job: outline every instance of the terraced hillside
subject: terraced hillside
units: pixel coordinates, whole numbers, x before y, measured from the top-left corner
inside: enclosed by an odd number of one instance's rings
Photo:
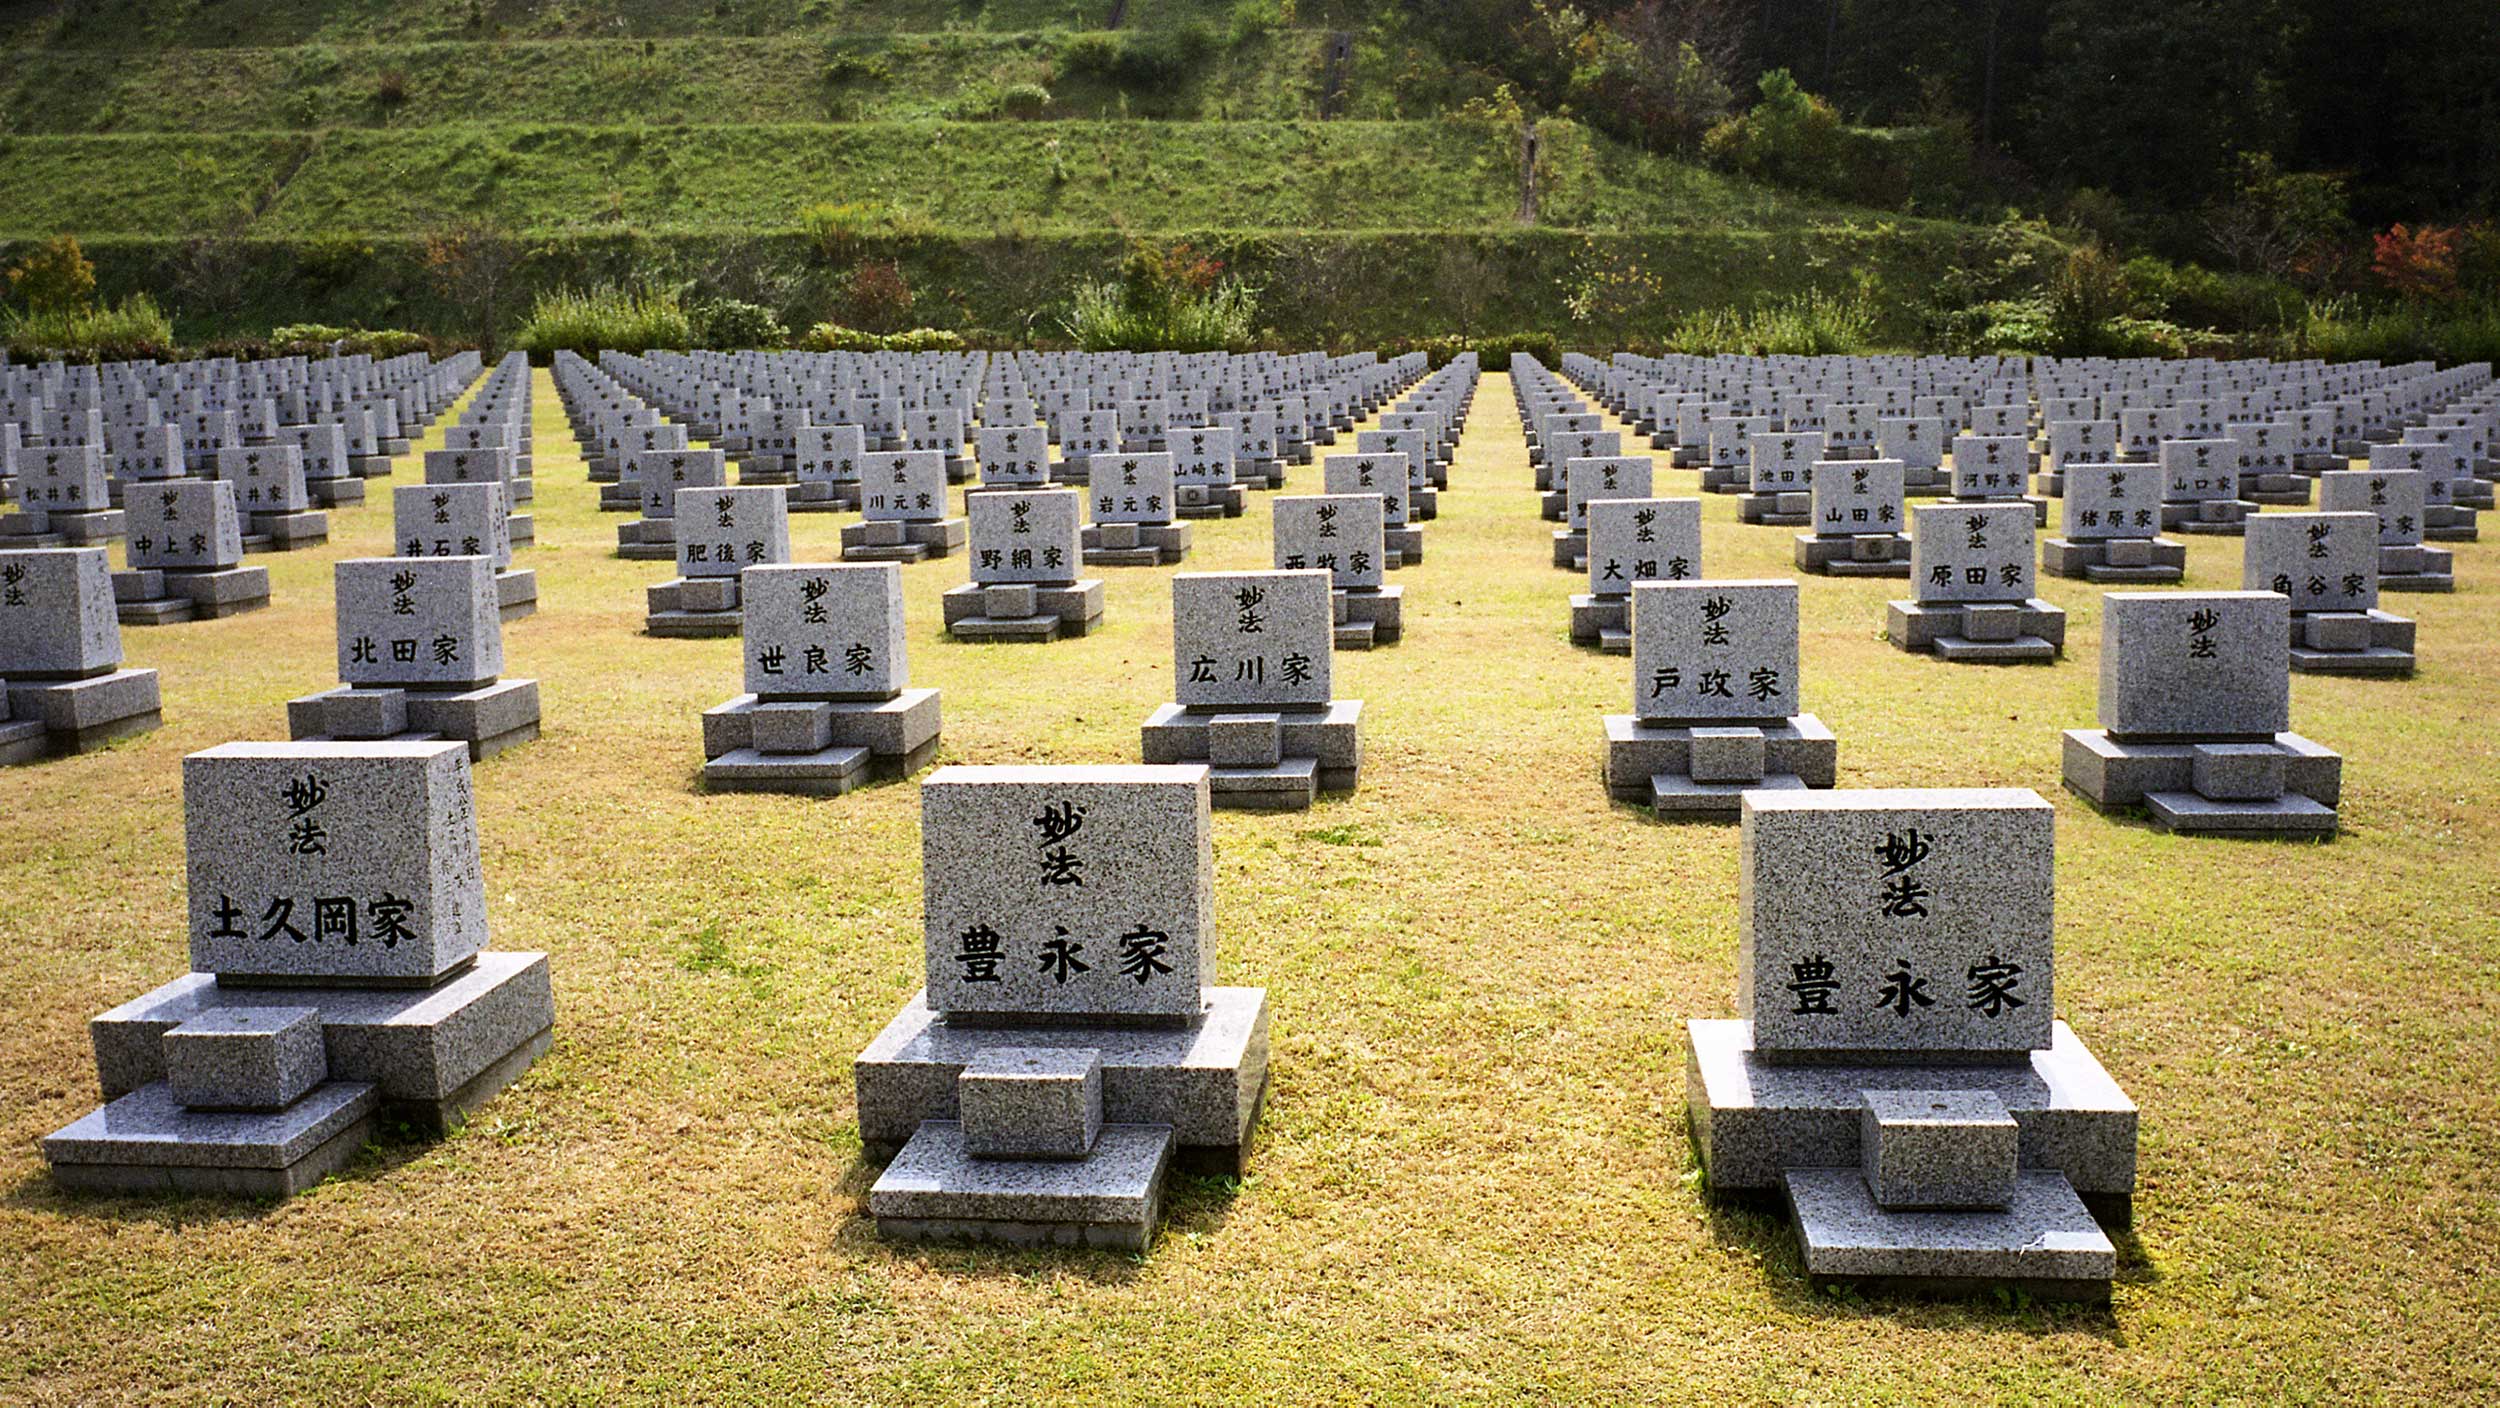
[[[1137,238],[1191,242],[1267,287],[1262,317],[1283,338],[1566,329],[1594,296],[1662,312],[1847,281],[1859,270],[1915,285],[1970,238],[1968,229],[1803,200],[1623,146],[1566,121],[1540,125],[1535,220],[1522,220],[1519,127],[1463,106],[1486,86],[1352,3],[1230,6],[1203,0],[877,4],[803,0],[379,3],[375,0],[110,0],[10,7],[0,26],[0,238],[15,243],[74,231],[97,260],[106,293],[145,287],[166,296],[187,334],[247,332],[297,320],[449,330],[461,322],[425,266],[429,234],[482,220],[522,241],[514,290],[603,279],[666,277],[775,306],[794,324],[841,316],[844,280],[860,259],[894,260],[914,290],[913,323],[1017,332]],[[852,207],[842,241],[808,234],[811,206]]]

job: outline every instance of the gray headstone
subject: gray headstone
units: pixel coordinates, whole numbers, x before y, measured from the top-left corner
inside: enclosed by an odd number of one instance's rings
[[[1088,462],[1088,494],[1094,523],[1168,523],[1172,521],[1175,485],[1173,456],[1168,452],[1127,454],[1095,454]]]
[[[1753,1025],[1754,1049],[1766,1057],[1989,1055],[2010,1058],[2050,1045],[2053,1016],[2053,810],[2029,789],[1842,789],[1823,791],[1753,791],[1744,793],[1740,845],[1740,1003]]]
[[[2161,442],[2159,461],[2164,481],[2163,496],[2167,502],[2191,502],[2238,499],[2239,494],[2238,443],[2227,439],[2174,439]]]
[[[1641,583],[1632,589],[1633,712],[1641,719],[1666,722],[1764,722],[1799,714],[1798,585],[1789,579]]]
[[[1813,532],[1822,536],[1856,536],[1898,534],[1904,525],[1906,466],[1897,458],[1825,462],[1815,465],[1811,487]]]
[[[1644,456],[1574,458],[1564,462],[1564,481],[1569,527],[1583,531],[1588,525],[1587,509],[1591,501],[1603,499],[1649,499],[1653,493],[1653,460]]]
[[[183,766],[191,964],[195,970],[228,976],[338,982],[431,982],[483,950],[489,932],[466,745],[456,741],[331,743],[236,742],[187,756]]]
[[[428,484],[470,484],[479,483],[504,484],[514,480],[514,452],[506,447],[485,447],[429,449],[424,454],[424,482]]]
[[[2033,595],[2036,515],[2027,503],[1998,505],[1950,504],[1921,506],[1913,509],[1912,576],[1918,600],[1928,602],[1998,602],[2027,600]]]
[[[2162,476],[2155,466],[2117,463],[2080,463],[2064,466],[2065,483],[2061,507],[2061,536],[2074,541],[2151,538],[2161,531]]]
[[[498,601],[491,558],[477,556],[436,558],[364,558],[339,561],[335,567],[339,675],[344,684],[360,686],[447,687],[482,683],[499,677],[503,662]]]
[[[1951,491],[1956,498],[1993,498],[2020,496],[2028,484],[2028,440],[2020,435],[1962,435],[1952,441]]]
[[[1330,702],[1332,681],[1333,613],[1330,573],[1313,570],[1176,574],[1173,579],[1173,630],[1177,701],[1184,706],[1318,707]]]
[[[2319,508],[2326,512],[2367,512],[2377,516],[2380,527],[2378,542],[2384,546],[2412,546],[2422,544],[2428,478],[2417,471],[2374,468],[2366,471],[2332,472],[2319,475]]]
[[[1814,464],[1826,456],[1826,437],[1821,432],[1777,431],[1749,435],[1748,442],[1749,484],[1754,493],[1806,492],[1810,487]]]
[[[798,431],[796,477],[802,482],[858,483],[861,478],[861,468],[866,453],[863,427],[855,425],[811,426]]]
[[[726,484],[725,458],[719,450],[684,450],[634,453],[632,461],[642,512],[646,519],[673,518],[677,492],[692,488],[717,488]]]
[[[1230,426],[1175,428],[1168,433],[1168,441],[1175,463],[1176,483],[1216,487],[1234,483],[1237,435]]]
[[[891,699],[909,685],[901,569],[894,563],[844,564],[810,563],[749,568],[741,578],[746,689],[766,699]]]
[[[1272,501],[1274,566],[1280,570],[1320,570],[1329,572],[1336,589],[1377,589],[1385,584],[1383,500],[1375,494],[1350,495],[1280,496]]]
[[[1378,494],[1384,499],[1384,523],[1390,527],[1405,527],[1408,522],[1410,485],[1403,456],[1381,454],[1325,455],[1323,462],[1323,485],[1329,495],[1365,493]]]
[[[957,1019],[1084,1016],[1184,1020],[1198,1018],[1214,969],[1211,832],[1207,770],[1196,766],[943,767],[921,787],[927,1003],[935,1012]]]
[[[735,577],[748,567],[787,562],[790,556],[787,495],[779,485],[679,489],[675,503],[677,563],[681,577]]]
[[[93,444],[72,445],[50,445],[21,449],[15,455],[15,467],[20,479],[16,495],[27,510],[35,512],[86,512],[110,507],[109,486],[101,447]]]
[[[1588,573],[1592,596],[1628,597],[1637,582],[1696,580],[1702,573],[1699,500],[1690,498],[1596,499],[1588,505]]]
[[[875,453],[864,464],[862,479],[862,510],[865,520],[935,521],[946,517],[950,505],[944,453],[936,450]]]
[[[0,551],[0,677],[23,679],[42,677],[79,677],[102,673],[122,663],[123,655],[107,549],[89,547]]]
[[[445,482],[397,486],[393,491],[394,533],[397,555],[408,557],[486,556],[498,572],[512,565],[511,524],[502,483],[488,482]]]
[[[1002,490],[968,496],[968,541],[971,558],[970,579],[977,584],[1018,583],[1063,584],[1074,581],[1081,559],[1080,495],[1069,489]]]
[[[219,480],[178,480],[130,484],[125,494],[127,564],[134,569],[224,569],[240,565],[243,556],[239,518],[232,484]]]
[[[2119,592],[2104,595],[2098,715],[2103,729],[2123,737],[2270,735],[2289,729],[2289,606],[2276,592]]]
[[[1048,443],[1045,430],[1030,426],[1011,426],[1000,428],[982,428],[976,432],[975,443],[983,484],[988,485],[1016,485],[1039,486],[1047,483],[1049,475]]]
[[[2378,606],[2379,522],[2374,513],[2292,513],[2255,515],[2247,520],[2243,567],[2243,589],[2278,593],[2288,597],[2292,612],[2359,612]]]
[[[239,511],[245,514],[302,512],[310,508],[309,492],[303,470],[300,449],[292,444],[224,448],[216,454],[217,476],[235,484]]]

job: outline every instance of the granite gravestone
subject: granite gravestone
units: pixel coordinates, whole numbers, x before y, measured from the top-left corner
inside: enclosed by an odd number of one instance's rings
[[[1423,530],[1411,525],[1409,512],[1411,488],[1405,456],[1381,454],[1328,455],[1323,458],[1323,488],[1326,495],[1377,494],[1383,499],[1384,540],[1391,570],[1422,561]]]
[[[6,709],[0,709],[0,764],[29,762],[57,754],[86,752],[154,729],[162,722],[157,671],[120,668],[123,654],[107,548],[0,549],[0,689],[5,691]]]
[[[1282,571],[1318,570],[1330,573],[1334,614],[1334,644],[1337,649],[1366,649],[1396,641],[1402,633],[1403,587],[1386,586],[1384,502],[1378,494],[1281,496],[1272,507],[1273,566]]]
[[[625,479],[633,485],[641,516],[637,521],[618,525],[618,556],[631,560],[676,560],[678,493],[694,489],[717,489],[727,485],[725,453],[718,450],[675,449],[633,453]]]
[[[2237,443],[2227,439],[2162,439],[2157,450],[2163,482],[2163,528],[2168,531],[2233,536],[2243,533],[2245,521],[2258,510],[2256,505],[2241,498]]]
[[[2164,583],[2180,580],[2186,563],[2186,545],[2160,536],[2162,478],[2154,467],[2141,464],[2069,462],[2062,467],[2061,535],[2042,544],[2041,570],[2060,576],[2101,582]]]
[[[235,743],[190,756],[183,764],[191,973],[95,1019],[91,1034],[106,1105],[43,1140],[55,1181],[80,1189],[289,1195],[351,1161],[380,1117],[438,1133],[449,1129],[523,1073],[550,1042],[554,1008],[545,954],[491,951],[468,757],[459,742]]]
[[[2052,661],[2062,652],[2065,623],[2063,610],[2033,595],[2035,512],[2029,503],[1950,502],[1912,510],[1912,585],[1918,597],[1888,603],[1888,639],[1904,651],[1932,653],[1947,661],[1989,663]]]
[[[2098,728],[2063,734],[2063,780],[2101,811],[2143,807],[2157,826],[2184,833],[2332,837],[2340,793],[2340,757],[2289,730],[2288,599],[2274,592],[2145,592],[2104,596]]]
[[[1588,508],[1593,501],[1652,497],[1653,463],[1647,456],[1573,458],[1564,463],[1562,479],[1566,496],[1565,526],[1553,534],[1553,560],[1556,567],[1576,572],[1588,571]]]
[[[1747,437],[1748,491],[1739,499],[1739,517],[1742,522],[1785,527],[1803,527],[1809,523],[1812,509],[1811,494],[1815,464],[1826,457],[1826,437],[1820,431],[1789,431],[1757,433]]]
[[[2247,520],[2243,564],[2243,589],[2278,593],[2289,600],[2290,669],[2304,672],[2391,676],[2410,674],[2415,666],[2415,623],[2378,608],[2379,520],[2373,512],[2263,514]]]
[[[1358,783],[1360,701],[1331,699],[1334,609],[1329,571],[1181,573],[1173,579],[1174,701],[1157,707],[1143,726],[1143,751],[1148,764],[1209,762],[1214,805],[1259,809],[1308,808],[1318,791],[1349,791]]]
[[[1797,583],[1777,580],[1702,581],[1637,583],[1631,590],[1632,713],[1604,716],[1602,774],[1611,797],[1650,806],[1662,818],[1726,820],[1735,817],[1740,794],[1750,788],[1830,787],[1836,774],[1836,739],[1800,705]]]
[[[1690,580],[1701,576],[1700,507],[1698,499],[1643,499],[1600,498],[1588,504],[1588,591],[1572,596],[1570,636],[1576,644],[1593,645],[1608,653],[1621,654],[1631,651],[1630,605],[1632,589],[1641,582]]]
[[[894,1156],[868,1197],[882,1235],[909,1240],[952,1239],[1146,1248],[1159,1222],[1163,1185],[1172,1164],[1241,1170],[1266,1079],[1267,1023],[1263,990],[1215,987],[1208,771],[1202,766],[946,768],[922,787],[925,988],[854,1064],[863,1143]]]
[[[289,734],[298,742],[409,740],[433,737],[461,740],[475,762],[538,737],[541,714],[536,680],[504,680],[500,610],[489,556],[350,558],[334,565],[340,687],[288,702]]]
[[[101,446],[92,442],[19,447],[7,460],[17,480],[14,491],[21,510],[0,521],[0,549],[75,546],[106,543],[125,534],[124,514],[112,507],[111,487]]]
[[[1907,467],[1899,459],[1877,458],[1819,463],[1814,468],[1810,492],[1810,531],[1794,537],[1794,563],[1803,570],[1834,576],[1909,576],[1910,541],[1903,532]]]
[[[777,484],[678,490],[673,512],[679,577],[647,587],[646,634],[674,638],[715,638],[737,634],[743,627],[741,576],[747,569],[787,562],[790,552],[786,490]]]
[[[947,516],[951,505],[947,458],[938,450],[913,450],[874,454],[863,464],[861,509],[865,520],[841,529],[842,556],[845,561],[907,563],[946,556],[964,547],[969,530],[966,519]]]
[[[1080,579],[1082,495],[1073,489],[1047,488],[974,493],[968,503],[971,581],[946,592],[941,602],[948,633],[967,641],[1045,642],[1063,635],[1081,637],[1100,626],[1106,593],[1101,579]]]
[[[909,688],[901,572],[897,564],[815,564],[754,567],[743,574],[745,693],[704,713],[704,782],[710,790],[840,795],[871,779],[904,777],[927,763],[937,747],[941,720],[938,690]]]
[[[1688,1123],[1710,1189],[1725,1194],[1784,1191],[1813,1279],[1973,1289],[2016,1282],[2043,1296],[2105,1299],[2117,1260],[2085,1197],[2123,1222],[2134,1188],[2136,1110],[2054,1012],[2052,808],[2029,790],[1753,791],[1744,796],[1740,848],[1739,1019],[1689,1022]]]
[[[1244,510],[1245,494],[1234,473],[1238,434],[1229,426],[1173,428],[1166,439],[1174,462],[1178,513],[1184,518],[1239,517]]]
[[[534,571],[513,567],[512,523],[503,483],[483,480],[396,486],[393,491],[394,534],[398,555],[413,557],[486,556],[494,564],[499,617],[506,623],[534,614],[538,592]]]
[[[222,447],[214,455],[215,475],[234,484],[239,510],[249,522],[247,548],[259,543],[280,551],[316,546],[328,540],[327,513],[312,506],[299,447],[291,445],[247,445]]]
[[[233,485],[223,480],[183,480],[133,483],[125,494],[128,569],[112,576],[121,624],[166,624],[198,619],[216,619],[267,606],[270,597],[267,568],[243,566],[241,519],[236,508]]]
[[[2322,512],[2368,512],[2379,518],[2378,576],[2380,591],[2450,592],[2454,590],[2453,555],[2449,550],[2426,546],[2423,535],[2427,503],[2428,478],[2417,471],[2375,469],[2319,474],[2319,506]]]

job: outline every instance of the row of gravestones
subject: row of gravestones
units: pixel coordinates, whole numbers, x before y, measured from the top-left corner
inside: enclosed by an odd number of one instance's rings
[[[2413,668],[2413,623],[2377,607],[2383,518],[2369,513],[2266,514],[2249,522],[2240,593],[2116,594],[2104,599],[2101,729],[2067,734],[2066,783],[2101,809],[2141,808],[2175,831],[2332,837],[2340,794],[2340,758],[2289,730],[2289,671],[2404,674]],[[1747,789],[1832,787],[1838,744],[1818,719],[1797,709],[1797,590],[1795,582],[1703,580],[1697,499],[1650,498],[1650,465],[1639,460],[1568,461],[1572,516],[1582,523],[1588,591],[1573,598],[1574,638],[1633,656],[1634,712],[1606,717],[1603,773],[1611,795],[1675,816],[1734,817]],[[1946,660],[2052,659],[2062,653],[2063,611],[2031,594],[2033,516],[2025,506],[1971,501],[1914,508],[1911,555],[1920,598],[1890,603],[1888,633],[1902,649],[1929,648]],[[2326,474],[2327,484],[2398,485],[2409,472]],[[1866,462],[1832,462],[1819,488],[1828,493]],[[2178,704],[2179,713],[2148,718],[2146,694]]]
[[[363,502],[366,479],[387,473],[393,456],[408,448],[402,428],[431,421],[477,374],[474,353],[434,363],[414,354],[377,364],[365,358],[59,367],[0,370],[0,450],[17,512],[0,521],[0,550],[125,543],[127,570],[114,576],[120,621],[141,626],[221,618],[268,604],[268,572],[243,561],[247,552],[309,547],[328,539],[328,507]]]
[[[1314,770],[1354,769],[1359,702],[1330,698],[1334,573],[1290,570],[1175,578],[1176,699],[1148,721],[1145,767],[945,769],[923,785],[924,988],[854,1065],[862,1144],[890,1161],[868,1198],[884,1234],[1142,1247],[1154,1236],[1171,1168],[1241,1172],[1268,1082],[1265,992],[1215,986],[1211,823],[1218,778],[1309,745]],[[2053,1013],[2048,807],[2029,793],[1753,793],[1745,798],[1741,1020],[1692,1023],[1689,1120],[1714,1190],[1785,1189],[1818,1277],[2025,1282],[2054,1293],[2105,1296],[2116,1256],[2093,1214],[2124,1219],[2133,1187],[2135,1109]],[[489,952],[467,751],[455,742],[304,741],[216,748],[185,761],[192,973],[94,1022],[103,1107],[44,1141],[56,1177],[69,1186],[286,1193],[340,1166],[384,1116],[444,1128],[516,1078],[552,1038],[546,955]],[[903,697],[899,568],[829,564],[758,569],[746,724],[814,736],[821,706]],[[341,564],[342,677],[403,645],[350,637],[350,620],[402,621],[417,661],[435,661],[442,581],[478,648],[438,666],[473,683],[499,628],[488,555]],[[785,688],[810,647],[846,673],[843,689]]]
[[[2105,1298],[2117,1259],[2101,1223],[2130,1217],[2137,1110],[2054,1010],[2052,811],[2025,791],[1755,791],[1744,794],[1737,1018],[1689,1023],[1688,1126],[1714,1194],[1786,1193],[1814,1276],[1861,1282],[2024,1284],[2044,1294]],[[1125,767],[947,767],[921,785],[924,987],[854,1060],[854,1094],[864,1152],[885,1162],[866,1203],[882,1235],[1145,1249],[1160,1223],[1172,1170],[1243,1174],[1268,1086],[1270,1019],[1265,990],[1216,984],[1210,765],[1152,762]],[[346,1164],[384,1120],[445,1131],[518,1078],[552,1042],[555,1010],[546,953],[492,951],[469,757],[458,742],[231,743],[184,760],[189,973],[92,1020],[102,1106],[41,1141],[53,1178],[70,1189],[286,1196]],[[1183,613],[1212,615],[1225,635],[1262,605],[1324,600],[1324,573],[1180,577]],[[825,573],[894,578],[895,566],[825,566]]]

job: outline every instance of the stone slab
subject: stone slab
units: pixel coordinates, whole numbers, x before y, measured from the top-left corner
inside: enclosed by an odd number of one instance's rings
[[[2074,1285],[2085,1299],[2105,1297],[2116,1270],[2116,1249],[2066,1179],[2055,1172],[2025,1172],[2008,1207],[2000,1211],[1889,1211],[1877,1205],[1858,1169],[1795,1169],[1783,1181],[1809,1276],[1821,1280],[1905,1281],[1927,1285],[1966,1283],[1973,1289],[2000,1282]]]
[[[1106,1124],[1091,1156],[1080,1160],[1010,1160],[975,1157],[967,1148],[958,1122],[932,1119],[923,1123],[872,1186],[867,1203],[882,1236],[909,1241],[968,1240],[1026,1245],[1040,1243],[1143,1251],[1152,1241],[1174,1152],[1173,1132],[1158,1125]]]

